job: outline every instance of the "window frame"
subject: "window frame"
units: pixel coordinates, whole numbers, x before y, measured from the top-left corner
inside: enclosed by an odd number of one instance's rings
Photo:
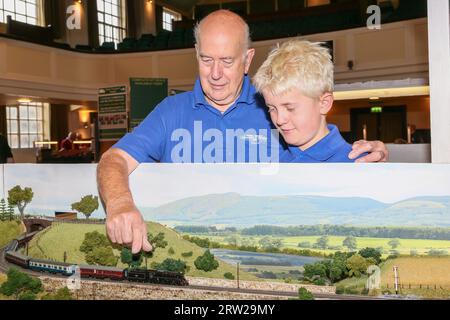
[[[42,0],[0,0],[0,23],[7,23],[7,16],[11,15],[13,20],[25,23],[32,25],[43,26],[43,4]],[[13,1],[13,11],[5,8],[5,1]],[[24,2],[24,6],[25,12],[18,12],[18,2]],[[29,12],[30,6],[35,7],[34,12],[35,10],[35,16]],[[20,19],[17,18],[20,17]]]
[[[49,108],[47,103],[37,102],[32,102],[28,103],[21,103],[13,105],[6,105],[7,138],[9,146],[13,149],[19,150],[22,149],[30,149],[35,148],[35,141],[43,141],[46,138],[48,130],[46,130],[48,125],[48,117],[47,113]],[[36,125],[36,130],[31,132],[30,128],[33,121]],[[35,113],[34,117],[30,117],[30,108],[33,108]],[[12,132],[13,121],[15,122],[16,128],[16,132]],[[22,116],[23,110],[22,108],[26,108],[26,117]],[[28,142],[22,141],[25,136],[28,138]],[[17,141],[12,141],[14,136]],[[12,111],[13,109],[15,110],[15,116]],[[34,137],[36,140],[31,141]]]
[[[181,21],[182,19],[182,15],[179,13],[173,10],[163,7],[162,16],[162,29],[168,31],[173,31],[173,21]],[[170,21],[167,21],[167,19],[164,19],[168,16],[172,17],[171,18]]]
[[[127,35],[127,23],[126,4],[124,0],[97,0],[97,11],[96,15],[97,17],[98,31],[99,45],[101,45],[105,42],[113,42],[117,45],[118,43],[122,42]],[[106,4],[109,4],[111,7],[110,13],[106,12]],[[111,35],[106,35],[108,29],[111,31]],[[118,9],[113,10],[115,6]],[[108,22],[106,21],[108,16],[109,20]],[[102,6],[98,5],[102,2]],[[118,2],[116,4],[112,2]]]

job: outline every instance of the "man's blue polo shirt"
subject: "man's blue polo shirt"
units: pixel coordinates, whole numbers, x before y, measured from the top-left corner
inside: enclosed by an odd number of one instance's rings
[[[337,127],[329,124],[328,126],[329,132],[325,137],[309,148],[303,151],[299,148],[295,146],[289,146],[289,154],[285,154],[280,158],[280,162],[309,163],[332,162],[354,162],[355,160],[349,159],[348,156],[352,149],[351,145],[346,142],[342,137]]]
[[[177,163],[225,162],[278,162],[280,157],[290,159],[288,150],[279,145],[276,132],[272,125],[263,101],[251,84],[249,78],[245,75],[242,91],[238,99],[226,112],[222,113],[210,105],[205,98],[198,78],[195,84],[194,90],[166,98],[146,117],[142,123],[113,146],[124,150],[139,162],[173,162]]]

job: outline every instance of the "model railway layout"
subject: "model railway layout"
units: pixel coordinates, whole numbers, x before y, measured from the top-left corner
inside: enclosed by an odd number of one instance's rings
[[[37,232],[25,234],[18,238],[11,241],[4,250],[5,260],[12,264],[37,272],[41,272],[61,275],[66,276],[73,276],[78,268],[81,278],[106,279],[117,281],[131,281],[136,282],[158,284],[180,286],[188,286],[188,282],[182,273],[149,269],[134,269],[128,268],[124,269],[112,267],[85,265],[80,265],[33,258],[18,252],[18,249],[32,239]]]

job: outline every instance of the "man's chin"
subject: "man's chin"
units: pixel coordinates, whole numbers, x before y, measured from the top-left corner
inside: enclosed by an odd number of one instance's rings
[[[214,104],[221,107],[230,105],[233,101],[229,101],[231,100],[226,98],[220,97],[215,97],[211,96],[207,98]]]

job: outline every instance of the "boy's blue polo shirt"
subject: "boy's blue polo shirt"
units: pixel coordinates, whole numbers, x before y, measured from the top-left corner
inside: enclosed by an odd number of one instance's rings
[[[328,124],[329,133],[325,137],[309,148],[303,151],[299,148],[295,146],[289,146],[290,153],[284,157],[280,158],[280,162],[309,163],[332,162],[353,162],[357,159],[349,159],[348,156],[352,149],[351,145],[346,142],[342,137],[337,127],[334,125]]]
[[[146,117],[142,123],[116,143],[113,147],[122,149],[139,162],[174,162],[178,163],[187,162],[278,162],[280,157],[290,159],[288,150],[280,146],[278,139],[274,139],[273,132],[277,132],[272,125],[263,101],[251,84],[249,77],[245,76],[241,94],[235,103],[223,114],[208,103],[204,96],[199,79],[195,82],[194,90],[166,98]]]

